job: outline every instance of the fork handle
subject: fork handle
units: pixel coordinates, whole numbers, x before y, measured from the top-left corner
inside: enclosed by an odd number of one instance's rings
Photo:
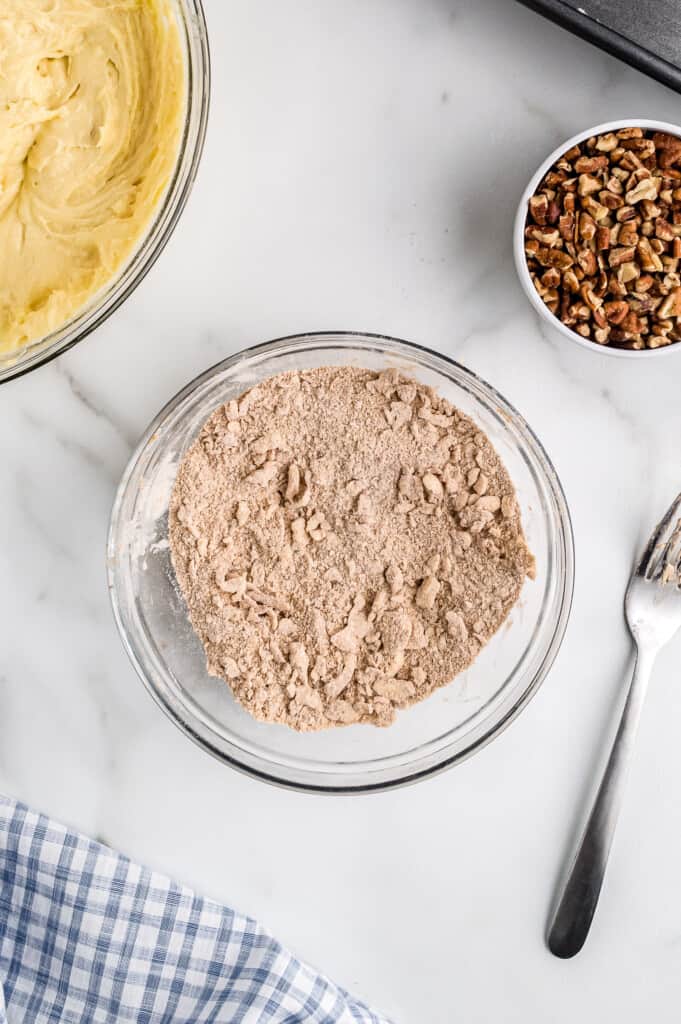
[[[580,951],[587,937],[597,905],[613,838],[641,713],[655,657],[654,653],[639,648],[633,675],[612,749],[590,814],[548,932],[548,945],[551,952],[559,958],[570,958]]]

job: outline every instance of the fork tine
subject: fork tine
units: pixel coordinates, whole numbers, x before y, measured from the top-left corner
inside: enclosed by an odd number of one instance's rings
[[[636,574],[647,579],[654,578],[655,570],[665,562],[661,557],[670,539],[670,526],[672,537],[681,513],[681,492],[676,498],[655,530],[650,539],[636,570]]]
[[[678,577],[681,552],[678,547],[681,541],[681,521],[677,520],[657,562],[650,578],[656,580],[661,578],[663,582],[667,582]]]
[[[658,557],[653,558],[647,572],[647,580],[662,580],[666,584],[676,575],[677,571],[676,563],[679,557],[678,547],[681,536],[681,519],[677,519],[666,542],[659,541],[658,550]]]

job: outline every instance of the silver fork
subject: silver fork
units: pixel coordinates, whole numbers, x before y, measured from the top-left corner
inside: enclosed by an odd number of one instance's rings
[[[561,958],[569,958],[579,952],[587,938],[599,897],[614,833],[642,708],[655,659],[663,646],[670,641],[681,625],[681,493],[676,499],[654,532],[640,562],[634,569],[625,597],[625,616],[637,649],[636,664],[616,736],[592,809],[548,931],[548,946],[552,953]]]

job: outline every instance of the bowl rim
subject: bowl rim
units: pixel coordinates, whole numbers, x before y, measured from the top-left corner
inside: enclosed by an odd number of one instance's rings
[[[615,348],[608,345],[601,346],[589,339],[584,339],[548,310],[538,294],[531,280],[524,249],[524,232],[526,224],[528,202],[546,173],[557,160],[573,146],[595,135],[630,127],[639,127],[646,130],[663,131],[681,138],[681,126],[668,122],[647,118],[623,118],[602,123],[577,133],[558,146],[550,153],[531,177],[520,198],[513,226],[513,253],[516,270],[522,288],[537,314],[564,337],[593,353],[604,356],[631,360],[667,357],[681,351],[681,342],[659,348],[636,351]]]
[[[123,473],[112,505],[106,547],[106,567],[109,596],[113,615],[123,647],[139,678],[154,701],[178,728],[203,750],[240,773],[284,789],[300,792],[335,795],[367,794],[398,789],[441,773],[466,760],[504,732],[535,695],[552,667],[563,643],[573,604],[575,580],[575,549],[572,519],[562,485],[552,461],[542,443],[517,409],[483,378],[451,357],[423,345],[384,334],[358,331],[328,330],[288,335],[244,348],[211,366],[182,387],[162,408],[149,424],[132,454]],[[482,388],[506,412],[511,414],[537,456],[558,509],[557,539],[560,546],[564,571],[556,621],[550,641],[530,683],[497,722],[463,750],[440,759],[430,766],[410,771],[397,778],[372,782],[333,784],[287,779],[242,761],[210,741],[157,690],[139,659],[125,624],[118,598],[114,569],[115,532],[122,503],[138,463],[149,443],[172,410],[216,374],[254,357],[276,351],[287,344],[304,348],[328,338],[329,347],[350,347],[358,341],[384,343],[441,360]]]
[[[147,276],[167,246],[182,216],[197,177],[205,146],[211,102],[212,69],[209,36],[202,0],[175,0],[187,19],[187,63],[186,76],[187,108],[175,165],[163,195],[144,232],[117,273],[67,322],[41,339],[36,339],[26,346],[28,356],[22,360],[20,349],[18,362],[0,368],[0,386],[25,375],[51,362],[87,338],[113,315],[130,297]],[[193,89],[200,89],[196,106],[192,106]]]

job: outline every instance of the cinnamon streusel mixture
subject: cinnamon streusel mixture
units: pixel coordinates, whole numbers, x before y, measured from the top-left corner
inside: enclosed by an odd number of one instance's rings
[[[242,705],[257,718],[305,731],[360,722],[389,726],[397,710],[421,700],[465,670],[506,619],[535,563],[525,541],[512,482],[489,440],[472,421],[428,388],[394,370],[379,373],[347,366],[276,375],[214,412],[180,466],[170,508],[170,544],[176,573],[194,627],[205,648],[209,673],[225,679]]]

